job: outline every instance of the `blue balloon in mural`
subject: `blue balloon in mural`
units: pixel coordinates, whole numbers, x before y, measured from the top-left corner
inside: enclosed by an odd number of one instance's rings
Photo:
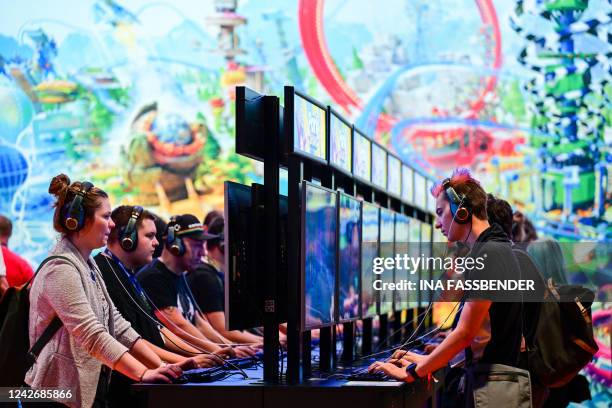
[[[151,129],[159,141],[166,143],[171,143],[177,145],[186,145],[192,142],[193,140],[190,127],[186,120],[176,114],[170,113],[156,117],[152,125]]]
[[[24,155],[17,149],[8,145],[0,143],[0,207],[2,207],[10,205],[17,189],[24,183],[28,175],[28,164]],[[5,212],[8,208],[3,209]]]
[[[15,86],[7,84],[0,84],[0,106],[3,106],[0,110],[0,138],[11,144],[15,143],[20,132],[28,126],[31,121],[34,114],[34,107],[31,101],[22,90]]]

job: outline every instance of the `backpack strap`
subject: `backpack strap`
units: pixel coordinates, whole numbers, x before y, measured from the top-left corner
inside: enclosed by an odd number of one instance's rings
[[[62,321],[56,315],[45,329],[43,333],[28,352],[28,360],[26,370],[29,370],[36,360],[40,352],[62,325]],[[73,265],[75,268],[79,269],[70,259],[64,256],[56,255],[48,257],[41,263],[32,277],[28,282],[25,287],[28,287],[41,269],[46,263],[54,259],[62,259]]]

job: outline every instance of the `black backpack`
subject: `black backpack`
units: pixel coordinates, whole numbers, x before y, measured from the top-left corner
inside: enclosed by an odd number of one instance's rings
[[[62,256],[50,256],[42,262],[31,279],[22,288],[9,288],[0,301],[0,367],[4,367],[0,372],[0,387],[18,387],[23,385],[25,375],[35,361],[39,353],[62,325],[61,320],[56,316],[30,350],[28,347],[29,343],[29,310],[30,304],[29,300],[30,284],[45,263],[54,259],[63,259],[74,265],[72,261]]]
[[[550,281],[548,287],[548,294],[552,298],[541,304],[540,314],[533,339],[527,341],[527,361],[529,369],[543,385],[553,388],[560,387],[566,384],[577,375],[579,371],[589,363],[599,348],[594,339],[591,314],[591,305],[594,299],[594,294],[591,290],[575,285],[566,285],[556,286]]]
[[[589,363],[599,348],[594,339],[591,314],[591,305],[595,296],[591,290],[575,285],[555,285],[551,279],[545,282],[534,263],[526,252],[515,248],[513,252],[519,261],[523,274],[522,279],[536,279],[536,288],[543,285],[545,301],[537,305],[537,317],[525,316],[525,320],[533,320],[532,327],[523,329],[526,345],[526,357],[527,369],[542,385],[552,388],[560,387],[566,384],[577,375],[579,371]],[[537,277],[533,274],[525,271],[534,269],[537,271]],[[525,308],[529,307],[531,303],[525,303]]]

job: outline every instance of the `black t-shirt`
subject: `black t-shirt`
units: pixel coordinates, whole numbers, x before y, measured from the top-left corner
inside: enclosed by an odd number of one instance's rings
[[[145,312],[156,320],[151,306],[147,300],[139,292],[118,263],[113,259],[101,253],[93,257],[101,272],[109,294],[116,307],[121,314],[132,326],[136,332],[142,336],[142,338],[159,347],[164,348],[164,343],[160,333],[160,326],[145,315]],[[134,302],[138,302],[137,306]]]
[[[224,311],[224,284],[223,279],[219,271],[210,264],[204,263],[196,268],[194,271],[187,274],[186,278],[192,293],[200,309],[204,313],[208,313]]]
[[[177,307],[183,315],[185,319],[195,324],[195,306],[187,288],[184,275],[178,275],[172,272],[164,263],[157,259],[140,271],[137,275],[138,280],[149,297],[155,307],[162,309],[169,307]]]
[[[491,337],[479,362],[493,364],[503,364],[517,367],[519,357],[522,331],[522,307],[520,302],[511,301],[513,298],[503,291],[480,291],[465,292],[468,303],[472,299],[484,299],[492,301],[489,311],[491,333]],[[512,251],[511,244],[502,229],[497,225],[493,226],[482,232],[476,242],[469,256],[475,259],[484,256],[484,269],[471,268],[465,277],[472,280],[517,280],[521,277],[519,265]]]

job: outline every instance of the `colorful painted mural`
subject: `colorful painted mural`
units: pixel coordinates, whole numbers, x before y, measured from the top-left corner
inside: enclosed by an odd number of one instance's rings
[[[234,153],[234,86],[244,84],[258,91],[282,96],[282,85],[289,84],[330,105],[404,159],[437,177],[457,166],[470,166],[490,191],[505,197],[532,218],[539,231],[565,241],[612,241],[612,184],[608,180],[612,164],[612,66],[612,3],[608,0],[387,0],[384,7],[366,0],[226,0],[194,1],[35,0],[21,4],[3,4],[0,23],[0,211],[15,221],[11,246],[35,264],[45,256],[55,236],[51,228],[52,202],[47,190],[50,177],[63,171],[73,179],[88,178],[111,194],[112,204],[139,203],[162,215],[189,212],[201,216],[210,209],[222,207],[224,180],[261,181],[261,166]],[[612,282],[608,266],[584,274],[587,283],[600,289],[594,319],[604,350],[589,370],[596,396],[590,407],[610,402],[610,286],[600,286],[593,276]]]

